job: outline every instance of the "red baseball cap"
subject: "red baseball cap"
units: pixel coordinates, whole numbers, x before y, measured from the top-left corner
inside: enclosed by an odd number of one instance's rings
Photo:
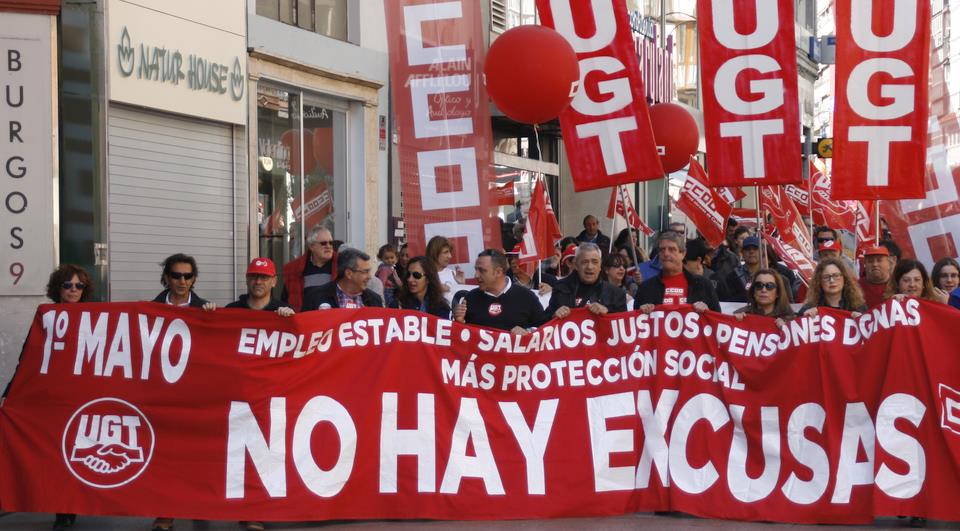
[[[842,247],[838,240],[826,240],[818,246],[818,252],[828,251],[832,251],[841,252]]]
[[[566,247],[567,248],[563,251],[561,261],[568,260],[566,259],[575,257],[577,247],[575,244],[571,244]]]
[[[886,247],[882,246],[873,246],[869,247],[864,251],[863,256],[877,255],[884,256],[891,256],[889,251]]]
[[[272,260],[268,258],[255,258],[249,263],[246,273],[248,275],[255,275],[276,276],[276,271],[275,266]]]

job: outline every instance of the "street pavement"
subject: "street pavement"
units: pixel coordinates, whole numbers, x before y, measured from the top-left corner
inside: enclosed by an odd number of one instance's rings
[[[866,526],[832,526],[777,524],[701,519],[683,515],[655,515],[648,512],[628,515],[602,518],[581,518],[542,520],[491,521],[416,521],[300,522],[266,523],[266,529],[270,531],[375,531],[379,530],[402,531],[424,530],[431,531],[476,531],[483,530],[506,531],[593,531],[608,530],[612,531],[646,529],[668,529],[672,531],[703,530],[746,530],[779,529],[786,531],[814,531],[858,529],[909,529],[909,521],[905,519],[883,519]],[[152,519],[145,518],[95,517],[80,516],[72,529],[78,531],[149,531]],[[0,530],[34,531],[51,529],[53,515],[33,513],[13,513],[0,516]],[[236,522],[176,520],[175,531],[234,531],[241,529]],[[928,522],[927,529],[960,529],[960,523]]]

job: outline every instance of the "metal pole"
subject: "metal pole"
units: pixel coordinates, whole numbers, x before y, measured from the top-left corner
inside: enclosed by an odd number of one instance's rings
[[[880,201],[881,200],[877,199],[874,206],[875,210],[874,217],[875,215],[875,245],[878,246],[880,245],[881,236],[880,227]]]

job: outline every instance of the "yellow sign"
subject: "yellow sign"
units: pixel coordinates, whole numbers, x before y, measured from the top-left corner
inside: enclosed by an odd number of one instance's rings
[[[832,142],[832,138],[820,138],[817,143],[817,152],[820,158],[832,158],[833,149]]]

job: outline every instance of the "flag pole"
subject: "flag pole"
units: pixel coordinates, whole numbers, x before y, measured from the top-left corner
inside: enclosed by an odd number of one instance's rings
[[[760,186],[755,186],[756,204],[757,228],[757,235],[760,245],[759,249],[761,256],[760,255],[761,263],[761,268],[766,268],[769,266],[767,258],[766,247],[766,243],[763,237],[763,225],[761,217],[761,197]],[[741,259],[742,257],[742,248],[741,250]]]
[[[809,228],[811,236],[810,240],[811,250],[811,257],[816,251],[816,247],[814,230],[813,213],[812,192],[813,194],[813,177],[811,174],[808,179],[808,200],[809,224]]]
[[[631,228],[630,220],[629,220],[624,187],[620,184],[619,188],[620,200],[623,207],[625,220],[627,221],[627,226],[630,250],[635,267],[638,265],[638,261],[637,252],[634,244],[633,243],[633,232]],[[615,208],[615,217],[619,215]],[[638,239],[639,241],[639,234]]]
[[[618,214],[615,201],[613,215],[611,221],[610,237],[609,238],[610,242],[608,248],[608,254],[612,253],[612,249],[614,240],[614,236]],[[619,185],[615,185],[615,189],[622,189]],[[616,190],[612,190],[613,194],[617,194]],[[624,206],[624,212],[625,210],[625,204]],[[622,195],[621,198],[622,201]]]
[[[881,236],[880,227],[880,201],[881,200],[877,199],[874,206],[875,210],[875,245],[878,246],[880,245]]]

